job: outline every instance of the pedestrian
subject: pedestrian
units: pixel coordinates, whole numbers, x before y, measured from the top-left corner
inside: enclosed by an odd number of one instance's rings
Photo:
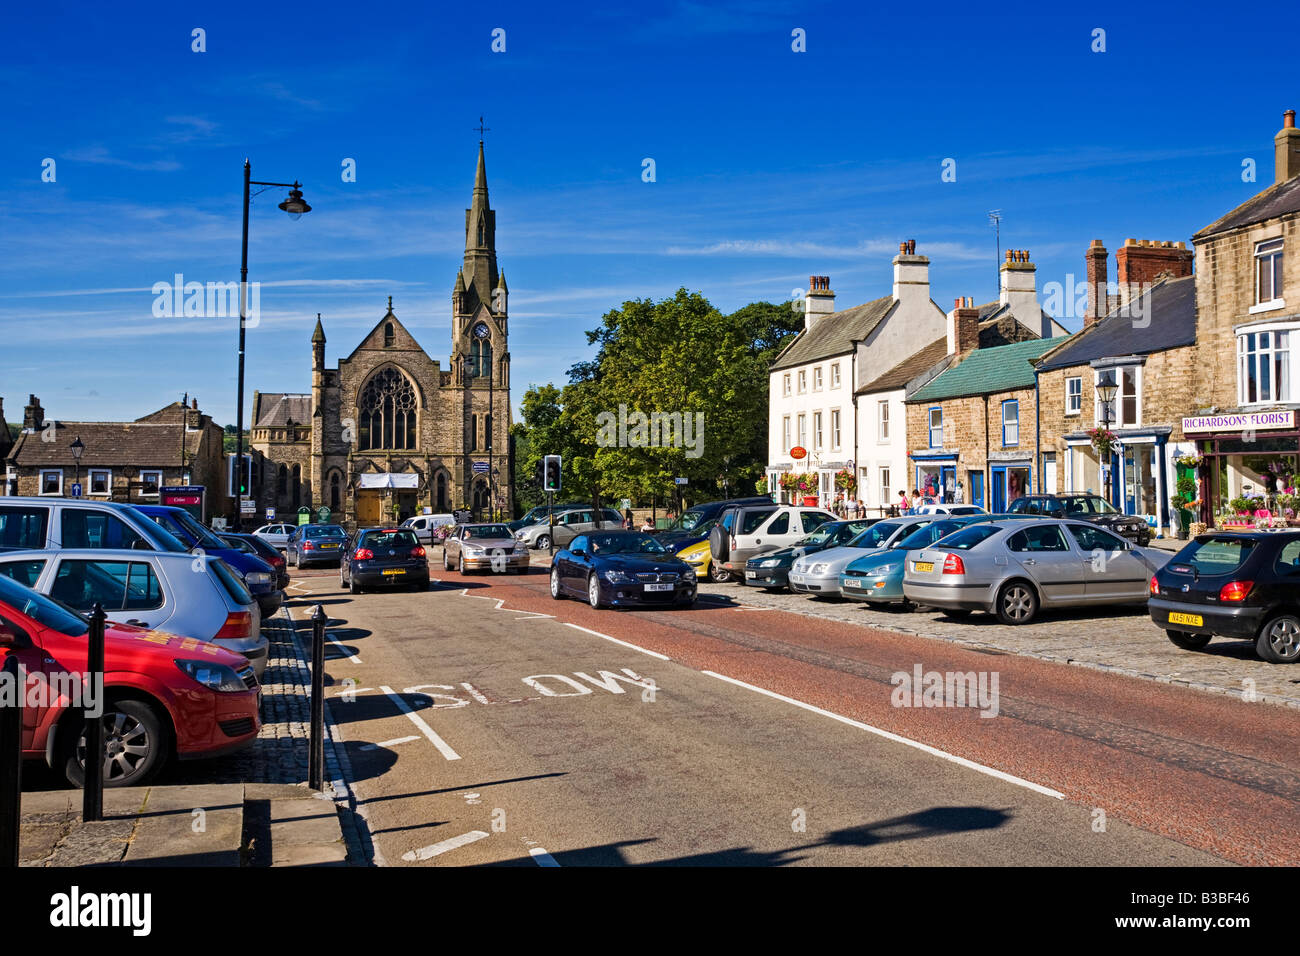
[[[905,515],[910,513],[911,505],[905,490],[898,491],[899,499],[897,503],[897,507],[900,515]]]
[[[640,529],[643,532],[653,532],[655,529],[655,524],[653,520],[650,516],[647,515]]]
[[[855,518],[860,519],[866,518],[864,517],[866,512],[864,502],[860,499],[856,500]]]
[[[631,509],[629,508],[624,510],[623,519],[623,527],[627,530],[632,530],[634,523],[634,518]]]
[[[964,504],[964,489],[962,481],[957,480],[954,498],[955,504]]]

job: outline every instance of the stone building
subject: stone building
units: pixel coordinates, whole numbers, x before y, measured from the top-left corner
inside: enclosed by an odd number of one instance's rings
[[[160,504],[160,487],[179,485],[204,487],[203,519],[226,514],[230,505],[223,448],[223,429],[199,409],[197,398],[187,406],[177,401],[132,422],[108,422],[47,420],[40,400],[33,394],[24,410],[22,430],[5,458],[6,474],[4,494],[28,496],[70,496],[74,482],[82,484],[82,497],[139,504]],[[79,438],[84,448],[79,461],[73,456],[71,446]]]
[[[508,292],[504,273],[497,268],[495,214],[489,203],[483,146],[480,142],[471,206],[465,213],[465,257],[452,286],[450,355],[447,366],[430,357],[394,311],[390,296],[386,313],[351,352],[330,369],[326,363],[326,334],[319,316],[311,341],[311,391],[308,395],[259,392],[254,394],[250,446],[261,459],[256,494],[259,515],[269,508],[286,518],[302,507],[329,507],[333,520],[364,525],[385,522],[430,508],[439,513],[465,506],[482,513],[490,509],[488,468],[494,470],[498,509],[510,514],[513,504],[508,438],[511,421],[508,340]]]

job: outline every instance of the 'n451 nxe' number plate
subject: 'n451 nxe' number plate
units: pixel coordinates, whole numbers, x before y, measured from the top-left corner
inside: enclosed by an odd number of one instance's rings
[[[1184,613],[1172,612],[1169,615],[1169,623],[1187,625],[1200,627],[1203,626],[1203,617],[1200,615]]]

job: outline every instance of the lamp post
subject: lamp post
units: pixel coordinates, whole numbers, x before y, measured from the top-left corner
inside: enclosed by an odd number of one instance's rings
[[[234,467],[237,503],[234,524],[236,533],[242,530],[243,477],[246,473],[243,468],[243,414],[245,363],[245,332],[246,324],[248,241],[250,198],[250,186],[255,185],[267,188],[286,188],[290,190],[288,198],[279,204],[279,208],[296,220],[313,208],[302,199],[301,183],[296,180],[292,183],[283,183],[251,181],[251,162],[246,158],[244,166],[242,238],[238,356],[237,391],[237,442]]]
[[[74,459],[74,486],[79,484],[79,465],[85,446],[78,436],[70,446],[71,453]]]
[[[1116,397],[1118,390],[1114,370],[1105,370],[1099,373],[1096,385],[1096,391],[1101,403],[1102,427],[1107,433],[1110,429],[1112,404]],[[1111,465],[1110,458],[1113,452],[1108,452],[1107,460],[1101,463],[1101,470],[1105,500],[1112,504],[1110,490],[1110,471]]]

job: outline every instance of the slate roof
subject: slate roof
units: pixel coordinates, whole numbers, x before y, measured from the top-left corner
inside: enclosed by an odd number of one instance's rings
[[[948,354],[946,334],[915,353],[855,392],[855,396],[860,395],[902,389],[909,381],[925,372],[941,361]]]
[[[280,393],[259,393],[253,411],[253,428],[284,427],[290,419],[299,424],[310,424],[312,414],[310,394]]]
[[[1193,235],[1193,241],[1205,238],[1240,227],[1251,225],[1289,214],[1300,212],[1300,175],[1268,188],[1234,208],[1222,217]]]
[[[916,392],[908,401],[930,401],[1000,392],[1030,387],[1035,383],[1033,360],[1058,343],[1052,339],[1033,339],[1003,346],[972,351],[958,364],[946,370],[935,379]]]
[[[771,370],[790,368],[849,353],[854,350],[854,343],[868,336],[891,310],[896,300],[890,295],[852,308],[838,311],[817,319],[812,328],[803,330],[772,364]]]
[[[981,325],[1000,318],[1009,311],[1009,306],[1005,306],[999,301],[993,301],[979,306],[979,321]],[[1064,326],[1049,313],[1039,308],[1041,318],[1048,328],[1058,328],[1064,330]],[[1040,330],[1031,330],[1036,334],[1040,334]]]
[[[1196,319],[1195,276],[1163,281],[1148,289],[1130,304],[1113,312],[1061,343],[1038,363],[1039,370],[1044,371],[1085,364],[1108,356],[1141,355],[1196,344]]]
[[[43,441],[41,431],[20,434],[8,457],[9,462],[21,467],[77,467],[69,446],[79,436],[85,447],[80,463],[81,470],[91,467],[120,467],[127,465],[138,467],[177,467],[181,465],[181,422],[169,423],[67,422],[55,422],[55,441]],[[187,453],[192,457],[198,452],[202,431],[193,430],[184,433]]]

